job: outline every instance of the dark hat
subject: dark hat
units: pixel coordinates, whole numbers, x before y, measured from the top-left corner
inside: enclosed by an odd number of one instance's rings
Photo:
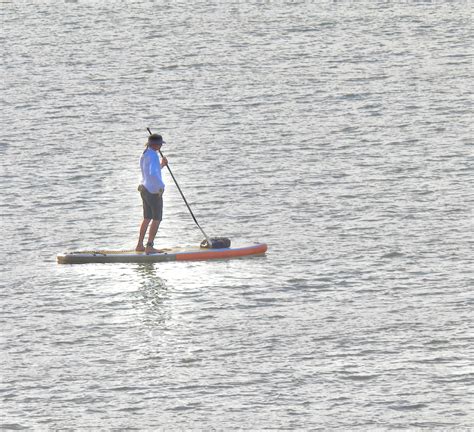
[[[148,144],[152,144],[159,145],[165,144],[165,140],[164,142],[163,139],[161,135],[157,134],[153,134],[148,137]]]

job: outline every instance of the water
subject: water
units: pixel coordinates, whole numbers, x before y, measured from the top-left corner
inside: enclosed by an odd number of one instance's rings
[[[472,427],[472,183],[472,4],[466,1],[342,2],[280,1],[218,2],[80,1],[1,2],[2,90],[1,184],[2,283],[1,408],[3,429],[266,430],[464,429]],[[264,241],[270,246],[267,257],[202,263],[57,266],[56,253],[87,248],[129,248],[135,246],[142,206],[137,192],[138,160],[149,128],[163,134],[168,144],[162,148],[198,218],[210,235],[229,236],[234,243]],[[196,244],[203,240],[168,176],[164,218],[157,245]]]

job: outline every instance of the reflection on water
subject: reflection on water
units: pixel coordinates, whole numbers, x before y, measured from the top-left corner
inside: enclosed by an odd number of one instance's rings
[[[159,276],[157,267],[152,263],[138,264],[134,269],[138,277],[138,283],[139,289],[136,293],[140,308],[145,308],[142,321],[146,326],[155,327],[164,325],[170,315],[170,311],[167,307],[167,302],[169,295],[166,284],[163,278]]]

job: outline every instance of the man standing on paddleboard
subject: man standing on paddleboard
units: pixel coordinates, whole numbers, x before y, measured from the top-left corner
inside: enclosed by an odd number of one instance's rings
[[[143,220],[141,224],[138,242],[136,248],[136,252],[144,252],[147,254],[159,253],[160,251],[154,248],[154,240],[162,219],[163,207],[163,196],[165,185],[162,179],[161,169],[168,164],[166,157],[162,156],[161,163],[158,154],[161,147],[164,142],[162,136],[157,134],[153,134],[148,137],[147,146],[140,159],[140,165],[142,176],[142,180],[138,188],[140,192],[143,204]],[[143,243],[150,221],[151,223],[148,235],[148,241],[145,247]]]

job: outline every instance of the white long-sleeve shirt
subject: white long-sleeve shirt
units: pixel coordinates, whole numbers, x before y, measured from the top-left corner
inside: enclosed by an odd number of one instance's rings
[[[141,184],[151,193],[158,193],[164,190],[165,185],[162,179],[160,159],[156,151],[148,147],[143,153],[140,159],[140,166],[142,174],[142,179]]]

